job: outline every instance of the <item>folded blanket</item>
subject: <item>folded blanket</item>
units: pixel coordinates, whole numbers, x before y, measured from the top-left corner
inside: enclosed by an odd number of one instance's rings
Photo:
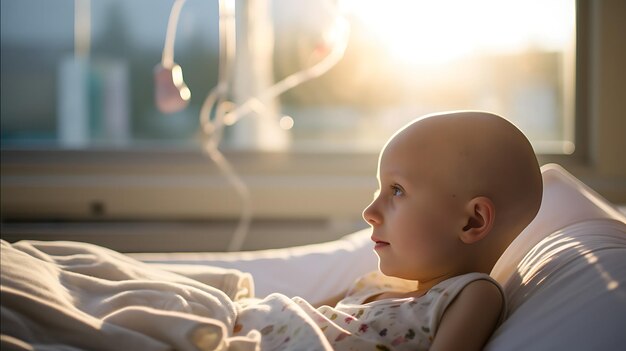
[[[252,275],[246,272],[242,272],[236,269],[225,268],[206,265],[167,264],[161,263],[157,263],[148,265],[193,279],[207,285],[215,287],[225,293],[231,300],[236,301],[241,299],[255,296],[255,290]]]
[[[236,318],[236,308],[232,299],[252,296],[253,289],[251,276],[243,273],[215,268],[195,271],[191,278],[145,264],[113,251],[89,244],[68,242],[46,242],[24,241],[13,244],[1,240],[1,349],[29,349],[150,350],[185,350],[256,349],[259,343],[258,335],[235,338],[230,337]]]

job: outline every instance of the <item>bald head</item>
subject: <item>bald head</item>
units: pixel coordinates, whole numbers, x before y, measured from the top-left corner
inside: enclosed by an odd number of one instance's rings
[[[539,209],[542,193],[542,179],[536,157],[528,140],[519,129],[502,117],[490,113],[474,111],[462,111],[427,116],[416,120],[399,131],[386,145],[383,154],[392,150],[400,150],[410,153],[415,167],[414,171],[427,176],[432,183],[447,195],[467,199],[484,196],[492,200],[496,209],[496,218],[494,227],[506,247],[534,217]]]

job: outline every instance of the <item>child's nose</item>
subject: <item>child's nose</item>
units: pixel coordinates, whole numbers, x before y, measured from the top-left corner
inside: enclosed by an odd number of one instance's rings
[[[369,206],[365,208],[362,215],[364,220],[369,224],[373,226],[378,225],[382,223],[382,218],[377,208],[377,199],[374,199],[374,200]]]

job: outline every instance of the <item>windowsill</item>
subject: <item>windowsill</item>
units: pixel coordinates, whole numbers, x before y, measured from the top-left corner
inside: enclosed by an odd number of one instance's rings
[[[2,218],[18,218],[76,220],[87,218],[113,219],[177,219],[238,218],[240,211],[240,200],[228,181],[210,159],[199,150],[134,150],[2,150]],[[375,175],[377,155],[346,153],[278,153],[228,152],[227,157],[249,188],[255,218],[360,218],[361,211],[369,202],[376,187]]]
[[[85,150],[2,150],[2,187],[1,206],[3,218],[26,218],[51,220],[110,219],[178,219],[237,218],[240,213],[240,200],[228,181],[207,156],[198,148],[124,149],[125,150],[94,149]],[[254,218],[325,218],[358,219],[362,210],[369,202],[377,186],[375,175],[378,155],[372,152],[270,152],[226,151],[226,156],[250,189]],[[556,155],[541,155],[540,163],[556,162],[562,165],[584,182],[615,203],[626,203],[623,177],[601,177],[579,158]]]

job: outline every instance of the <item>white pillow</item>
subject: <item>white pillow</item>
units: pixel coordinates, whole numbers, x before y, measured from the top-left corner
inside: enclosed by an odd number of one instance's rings
[[[548,164],[541,167],[544,189],[541,207],[536,217],[511,244],[503,254],[494,267],[490,275],[499,282],[504,285],[509,277],[513,274],[522,258],[541,240],[555,231],[569,225],[587,220],[606,218],[626,222],[626,217],[598,194],[557,164]]]
[[[622,331],[626,323],[626,218],[604,199],[557,165],[547,165],[542,168],[544,183],[544,196],[542,206],[536,218],[509,247],[493,269],[492,274],[503,286],[508,299],[508,317],[493,335],[486,350],[610,350],[623,348],[626,343],[626,334]]]
[[[598,219],[580,222],[557,231],[540,241],[521,261],[516,271],[505,283],[504,290],[508,300],[508,316],[504,323],[497,329],[486,350],[615,350],[623,348],[626,343],[624,328],[626,324],[626,223],[608,219]]]

